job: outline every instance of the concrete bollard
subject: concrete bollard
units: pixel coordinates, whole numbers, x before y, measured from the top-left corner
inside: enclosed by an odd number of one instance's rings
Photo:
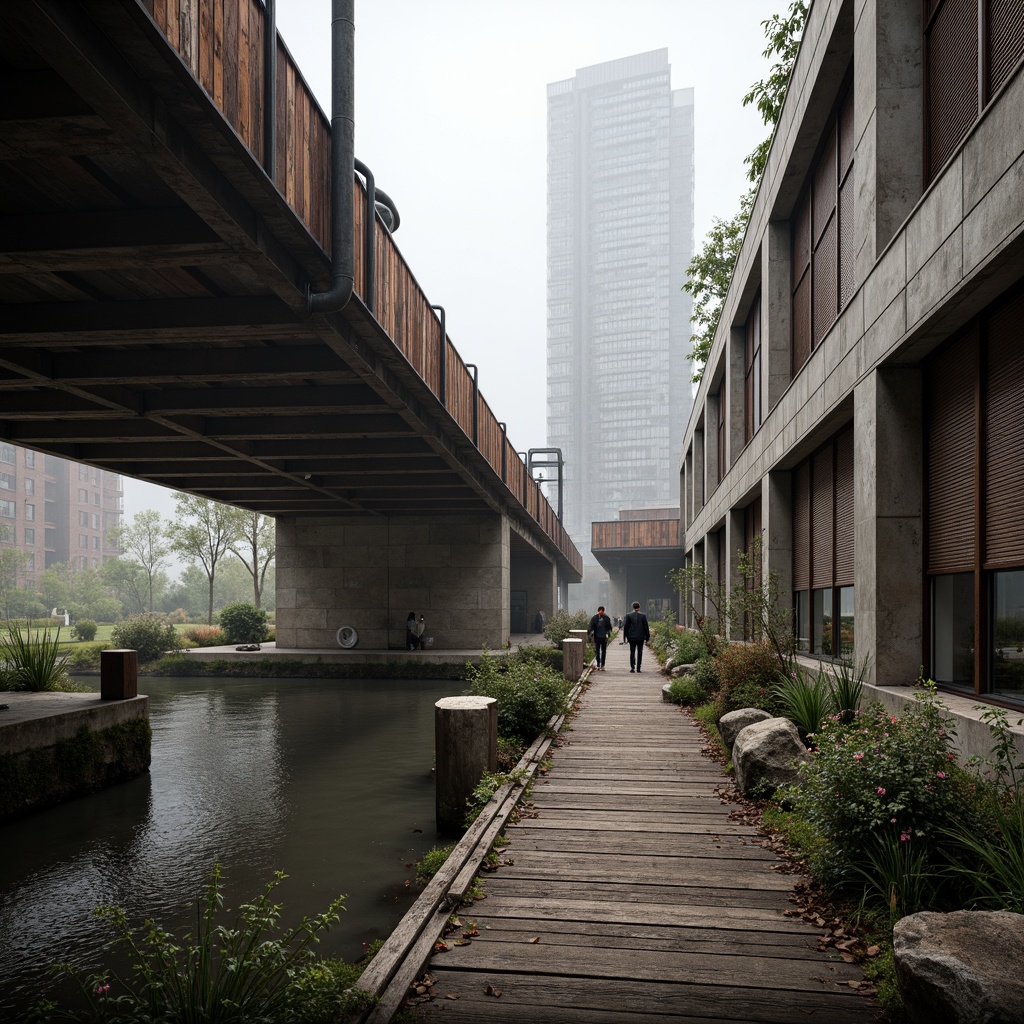
[[[586,645],[589,635],[588,629],[578,629],[576,630],[570,630],[568,634],[569,637],[579,639]]]
[[[101,650],[101,700],[123,700],[137,697],[137,651],[130,649]]]
[[[497,702],[495,698],[476,696],[459,696],[440,699],[435,705],[436,817],[438,830],[443,833],[462,832],[468,800],[485,771],[495,772],[497,768]]]
[[[583,673],[584,651],[584,641],[573,637],[567,637],[562,641],[563,659],[563,676],[568,680],[575,681],[579,679]]]

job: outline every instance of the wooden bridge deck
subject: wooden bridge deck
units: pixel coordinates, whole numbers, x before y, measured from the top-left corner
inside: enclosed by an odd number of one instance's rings
[[[473,921],[480,934],[464,945],[453,945],[460,933],[448,937],[449,951],[434,955],[429,965],[435,999],[415,1006],[415,1020],[601,1024],[660,1022],[863,1022],[876,1019],[877,1006],[845,984],[863,978],[859,969],[818,950],[819,930],[796,916],[787,916],[792,877],[774,869],[780,860],[753,842],[754,828],[732,820],[715,787],[723,780],[718,765],[701,756],[702,736],[690,720],[660,699],[663,679],[651,654],[643,674],[629,674],[627,648],[612,643],[606,672],[598,673],[553,758],[553,769],[533,787],[535,814],[508,828],[507,864],[485,878],[486,898],[460,914],[464,932]]]

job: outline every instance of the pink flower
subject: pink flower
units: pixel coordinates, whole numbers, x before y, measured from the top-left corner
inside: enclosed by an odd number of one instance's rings
[[[853,756],[854,761],[855,760],[859,760],[863,759],[864,755],[863,752],[862,752],[857,751]]]
[[[947,778],[946,777],[946,773],[942,771],[938,771],[937,773],[937,777],[941,779]]]
[[[911,840],[911,836],[909,832],[903,832],[900,836],[901,842],[905,842]]]
[[[890,821],[891,823],[895,824],[897,819],[894,817],[895,818],[891,818]]]
[[[876,791],[878,795],[885,796],[886,792],[885,788],[881,787],[878,787]]]
[[[103,995],[110,991],[111,987],[109,983],[105,983],[97,987],[96,992],[99,995]]]

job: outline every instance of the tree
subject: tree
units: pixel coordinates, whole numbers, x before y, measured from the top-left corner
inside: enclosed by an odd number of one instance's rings
[[[694,303],[691,322],[696,329],[690,339],[693,346],[690,356],[694,366],[693,382],[700,381],[714,341],[724,302],[730,284],[755,193],[752,189],[742,197],[740,210],[728,222],[716,217],[700,251],[692,259],[688,267],[685,288],[693,297]]]
[[[150,586],[146,569],[135,560],[126,558],[108,558],[101,566],[99,571],[104,582],[113,594],[117,594],[124,610],[131,614],[141,614],[147,611]],[[159,593],[166,584],[166,575],[161,572],[154,576],[152,589]]]
[[[236,538],[237,523],[234,510],[229,506],[193,495],[179,492],[176,496],[176,520],[167,526],[166,534],[172,549],[180,554],[191,563],[199,563],[205,572],[208,583],[208,624],[213,624],[214,586],[218,564]]]
[[[772,66],[768,77],[754,84],[742,100],[744,107],[755,102],[764,122],[772,131],[745,159],[748,169],[748,178],[755,186],[762,176],[775,127],[777,125],[802,37],[807,15],[807,4],[802,0],[791,0],[788,13],[783,16],[775,15],[762,23],[768,44],[762,55],[767,58],[778,57],[777,62]]]
[[[775,127],[778,121],[806,22],[807,4],[804,0],[791,0],[787,15],[776,15],[762,23],[768,44],[762,55],[778,58],[767,78],[755,83],[742,100],[744,106],[755,103],[765,123],[773,131],[743,161],[748,167],[747,175],[754,187],[741,198],[739,211],[729,221],[716,217],[700,252],[695,255],[688,266],[686,283],[682,287],[695,298],[691,322],[696,328],[691,337],[692,350],[690,356],[694,366],[693,381],[700,382],[711,350],[758,184],[763,173]]]
[[[26,561],[24,553],[17,548],[0,548],[0,600],[3,604],[5,618],[9,619],[11,615],[12,598],[15,596],[24,575]]]
[[[237,540],[231,545],[230,550],[242,563],[252,577],[254,598],[253,603],[259,610],[267,572],[274,559],[276,540],[276,527],[273,519],[251,510],[237,509],[236,514],[238,533]]]
[[[155,586],[159,574],[169,563],[170,550],[165,541],[165,532],[162,526],[159,513],[154,510],[144,510],[135,516],[131,524],[121,524],[115,528],[114,537],[123,551],[127,552],[143,569],[146,575],[148,597],[146,610],[152,612]]]

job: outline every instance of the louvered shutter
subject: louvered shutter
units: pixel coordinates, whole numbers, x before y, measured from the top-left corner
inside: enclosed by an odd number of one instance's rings
[[[812,548],[811,585],[813,589],[831,587],[833,583],[834,506],[833,463],[833,447],[830,445],[812,459],[811,495],[811,526]]]
[[[929,411],[927,464],[928,568],[930,572],[972,571],[974,564],[976,427],[975,394],[977,336],[971,333],[933,359],[928,384],[928,407]]]
[[[989,98],[1001,87],[1024,55],[1024,4],[1019,0],[989,0]]]
[[[987,344],[987,367],[984,397],[986,410],[985,467],[985,562],[997,565],[1024,564],[1024,295],[1020,295],[994,311],[988,321]]]
[[[835,521],[835,585],[839,587],[854,585],[854,435],[852,429],[839,435],[836,440]]]
[[[809,463],[805,462],[797,467],[793,474],[793,587],[795,591],[808,590],[810,586],[810,529],[810,480]]]
[[[931,180],[961,143],[979,114],[978,83],[978,0],[944,0],[938,8],[927,34],[926,47],[927,56],[928,152],[928,179]]]

